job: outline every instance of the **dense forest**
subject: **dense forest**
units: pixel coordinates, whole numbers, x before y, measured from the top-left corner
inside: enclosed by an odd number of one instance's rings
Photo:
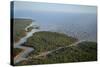
[[[23,44],[23,46],[32,47],[36,50],[33,51],[27,56],[28,60],[25,60],[18,63],[15,65],[21,65],[36,64],[44,64],[59,63],[73,62],[77,62],[90,61],[96,61],[97,59],[97,43],[95,42],[91,42],[85,41],[76,45],[77,46],[64,47],[67,46],[68,46],[73,43],[77,41],[77,39],[72,37],[70,37],[66,35],[61,33],[52,32],[44,31],[40,31],[42,32],[37,32],[33,34],[33,36],[29,38],[27,42]],[[58,48],[58,47],[62,47],[64,48],[55,51],[46,55],[42,56],[41,56],[37,58],[34,56],[37,56],[42,53],[48,51]]]
[[[71,44],[77,41],[77,39],[75,38],[70,37],[64,34],[59,33],[55,32],[43,31],[38,32],[34,33],[32,37],[28,38],[27,42],[24,44],[23,45],[25,46],[32,47],[36,50],[33,51],[33,54],[29,54],[31,55],[38,54],[42,52],[43,52],[55,49],[59,47],[63,47]]]

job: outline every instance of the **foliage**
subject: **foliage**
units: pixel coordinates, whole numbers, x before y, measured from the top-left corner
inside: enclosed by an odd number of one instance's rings
[[[96,61],[97,59],[97,43],[93,42],[82,42],[83,43],[79,43],[77,46],[73,46],[65,48],[62,49],[54,52],[46,56],[45,56],[38,58],[33,58],[23,61],[22,61],[15,65],[23,65],[38,64],[49,64],[53,63],[51,64],[56,63],[60,63],[73,62],[77,62],[92,61]]]
[[[58,48],[58,47],[62,47],[72,44],[70,43],[74,43],[77,39],[67,36],[67,35],[54,32],[42,31],[41,32],[37,32],[33,34],[33,36],[28,39],[25,45],[24,43],[24,47],[25,46],[33,47],[35,49],[32,55],[47,51]],[[31,55],[31,54],[30,53],[30,55]]]
[[[33,28],[34,27],[29,27],[28,30],[29,33]]]

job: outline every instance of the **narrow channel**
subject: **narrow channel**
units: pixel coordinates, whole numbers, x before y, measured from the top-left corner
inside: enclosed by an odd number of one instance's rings
[[[23,49],[23,51],[15,57],[14,58],[14,64],[15,64],[23,60],[27,60],[27,58],[25,58],[28,54],[34,50],[34,49],[30,47],[20,46],[25,43],[29,37],[31,37],[34,33],[40,31],[38,29],[34,29],[34,28],[29,32],[27,32],[26,36],[22,38],[16,43],[14,43],[14,48],[18,48]],[[25,28],[25,31],[27,31],[29,27],[33,27],[32,26],[34,27],[34,24],[36,27],[36,25],[33,21],[30,25]]]

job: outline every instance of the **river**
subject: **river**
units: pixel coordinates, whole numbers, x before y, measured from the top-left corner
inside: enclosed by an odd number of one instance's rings
[[[14,43],[14,48],[18,48],[23,49],[23,51],[19,53],[15,58],[14,56],[14,64],[15,64],[21,61],[26,60],[28,59],[26,58],[25,58],[28,54],[34,50],[33,48],[29,47],[22,46],[22,44],[26,42],[28,38],[32,36],[34,33],[40,31],[37,29],[33,29],[29,32],[27,32],[26,36],[21,38],[18,42]],[[26,32],[28,28],[33,26],[36,25],[35,22],[31,22],[33,23],[31,24],[25,28]]]

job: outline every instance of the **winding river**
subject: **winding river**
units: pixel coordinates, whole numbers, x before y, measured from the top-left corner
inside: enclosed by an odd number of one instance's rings
[[[33,48],[29,47],[22,46],[22,44],[26,42],[28,38],[32,36],[34,33],[40,31],[37,29],[32,29],[29,33],[28,31],[25,37],[21,38],[17,43],[14,43],[14,48],[19,48],[24,50],[15,57],[14,58],[14,64],[15,64],[21,61],[26,60],[28,59],[26,58],[25,58],[30,52],[34,50]],[[33,26],[37,24],[33,24],[35,23],[33,21],[30,25],[25,28],[26,32],[28,29],[28,28]]]

